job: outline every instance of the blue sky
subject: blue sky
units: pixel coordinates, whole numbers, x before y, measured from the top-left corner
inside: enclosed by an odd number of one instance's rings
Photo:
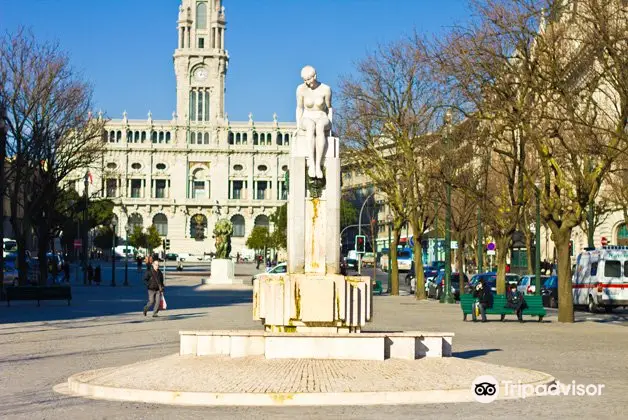
[[[227,84],[226,109],[231,120],[246,120],[250,111],[258,121],[269,121],[275,111],[281,121],[294,121],[294,92],[301,67],[306,64],[315,65],[321,81],[335,89],[340,78],[353,72],[357,61],[381,44],[396,40],[415,30],[428,36],[437,35],[447,27],[469,19],[466,0],[224,0],[227,19],[226,46],[230,56]],[[127,110],[129,118],[145,118],[150,109],[155,119],[169,119],[175,108],[175,82],[172,58],[177,39],[176,22],[180,0],[0,0],[0,30],[4,33],[13,31],[20,26],[29,27],[39,39],[56,41],[70,54],[72,65],[94,86],[94,103],[111,118],[121,118],[122,111]]]

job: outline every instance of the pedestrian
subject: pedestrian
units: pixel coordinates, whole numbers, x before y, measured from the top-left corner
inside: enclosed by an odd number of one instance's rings
[[[258,270],[259,270],[259,266],[260,266],[262,260],[262,256],[260,255],[259,254],[256,258],[256,263],[257,261],[256,268]]]
[[[90,286],[94,278],[94,269],[91,264],[91,260],[88,264],[87,271],[87,275],[88,283]]]
[[[516,315],[519,322],[523,323],[522,311],[527,308],[527,304],[524,298],[523,293],[517,290],[517,286],[514,283],[510,285],[510,288],[507,294],[507,302],[505,306],[506,308],[510,308],[515,310]],[[502,314],[502,322],[506,316],[503,315]]]
[[[270,257],[267,257],[266,260],[266,267],[269,268],[271,267],[271,262]]]
[[[476,307],[478,309],[481,315],[482,322],[487,322],[486,315],[486,309],[492,307],[492,292],[488,286],[486,286],[484,279],[481,279],[477,285],[473,293],[474,298],[477,298],[473,308],[472,315],[473,322],[477,321]]]
[[[141,257],[139,256],[138,255],[136,260],[137,264],[137,271],[140,272],[142,271],[142,266],[143,262]]]
[[[236,256],[236,263],[240,263],[240,253],[238,252]]]
[[[159,262],[153,259],[150,255],[147,259],[147,263],[149,266],[144,276],[144,282],[148,291],[148,301],[143,310],[144,317],[146,316],[148,311],[151,306],[153,307],[153,316],[157,318],[164,289],[163,273],[159,268]]]
[[[101,269],[100,265],[97,265],[94,271],[94,282],[98,285],[100,285],[101,281]]]
[[[68,261],[66,259],[63,264],[64,280],[67,283],[71,282],[70,281],[70,266]]]

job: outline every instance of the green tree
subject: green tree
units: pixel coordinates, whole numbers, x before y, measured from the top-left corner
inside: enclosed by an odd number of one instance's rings
[[[152,254],[153,249],[159,247],[162,243],[162,239],[155,225],[153,223],[147,230],[145,234],[146,238],[146,246]]]
[[[270,243],[272,247],[279,249],[287,249],[287,203],[276,209],[275,213],[270,216],[270,219],[274,226],[274,230],[270,237]]]
[[[147,235],[143,231],[141,227],[137,225],[133,227],[133,230],[129,236],[129,244],[136,248],[148,248],[147,239]]]
[[[340,225],[341,229],[345,227],[358,222],[358,212],[356,208],[352,202],[348,200],[342,199],[340,209]]]
[[[264,249],[270,245],[270,237],[269,232],[267,227],[263,226],[255,226],[252,231],[246,242],[246,246],[250,249],[256,249],[254,250]]]
[[[97,229],[96,237],[95,235],[94,240],[94,244],[95,246],[104,250],[112,248],[113,242],[113,232],[110,226],[102,226]],[[116,245],[123,244],[123,239],[116,235]]]

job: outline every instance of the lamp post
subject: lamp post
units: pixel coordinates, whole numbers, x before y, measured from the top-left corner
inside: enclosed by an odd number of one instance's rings
[[[445,275],[444,288],[440,302],[443,303],[456,303],[451,293],[451,213],[451,185],[450,180],[446,179],[446,206],[445,229]],[[451,121],[452,119],[451,111],[447,110],[444,120],[444,141],[448,152],[449,150]]]
[[[84,285],[87,285],[88,281],[87,269],[88,263],[88,219],[87,221],[88,213],[88,182],[90,174],[88,170],[85,175],[84,180],[84,198],[83,221],[83,230],[82,247],[83,251]]]
[[[438,260],[438,208],[435,204],[435,213],[434,224],[435,222],[434,230],[435,234],[433,250],[433,266],[436,267],[436,263]]]
[[[115,279],[115,251],[116,233],[117,222],[114,218],[111,223],[112,235],[112,269],[111,286],[114,287],[116,286]]]
[[[536,213],[535,236],[535,295],[540,295],[541,291],[541,286],[540,271],[541,273],[540,262],[541,255],[540,248],[540,184],[537,180],[535,183],[536,207]]]
[[[128,254],[129,256],[128,249],[128,239],[129,235],[130,227],[127,222],[127,225],[125,229],[125,274],[123,286],[129,286],[128,277]],[[114,252],[115,254],[115,249]]]
[[[376,192],[372,192],[364,201],[361,207],[361,209],[359,214],[358,231],[358,235],[361,235],[362,218],[362,214],[365,206],[368,201],[375,193]],[[361,275],[362,259],[362,255],[360,252],[358,255],[358,275]]]
[[[391,239],[392,221],[392,217],[389,212],[386,218],[388,226],[388,256],[387,273],[388,291],[390,294],[391,290]]]
[[[478,206],[478,216],[477,214],[478,222],[478,229],[477,252],[477,271],[479,275],[483,270],[483,253],[484,249],[483,242],[483,232],[482,219],[481,206]]]

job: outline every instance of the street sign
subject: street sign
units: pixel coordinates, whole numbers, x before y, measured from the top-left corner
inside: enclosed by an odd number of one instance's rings
[[[82,246],[82,240],[80,239],[75,239],[73,242],[74,249],[75,248],[81,248]]]
[[[487,255],[491,256],[492,255],[496,255],[496,251],[494,250],[487,250]]]
[[[458,249],[458,242],[456,241],[451,241],[451,243],[450,248],[453,249]]]
[[[606,237],[601,237],[601,245],[604,246],[608,245],[608,241]]]
[[[414,247],[414,241],[413,236],[410,236],[409,241],[409,245],[410,247]]]
[[[489,242],[486,247],[487,251],[493,251],[493,254],[487,254],[490,255],[494,255],[494,252],[496,248],[496,246],[494,242]]]

